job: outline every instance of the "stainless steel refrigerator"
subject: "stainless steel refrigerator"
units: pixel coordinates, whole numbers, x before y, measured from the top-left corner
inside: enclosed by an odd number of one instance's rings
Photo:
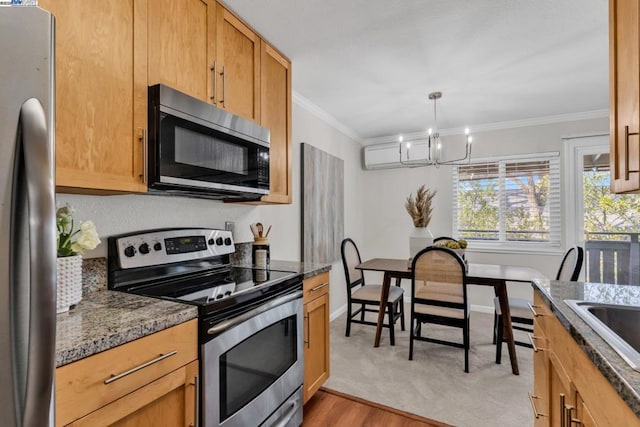
[[[55,360],[56,303],[56,243],[54,175],[54,21],[51,14],[36,7],[0,6],[0,426],[43,426],[52,425]]]

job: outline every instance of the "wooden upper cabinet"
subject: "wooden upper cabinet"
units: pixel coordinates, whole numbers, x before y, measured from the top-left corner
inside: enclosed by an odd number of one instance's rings
[[[150,86],[161,83],[206,102],[213,102],[213,66],[215,59],[215,50],[216,2],[212,0],[154,0],[148,4],[148,82]]]
[[[127,192],[143,192],[147,189],[142,176],[143,162],[144,134],[147,124],[147,115],[146,0],[99,1],[73,0],[40,0],[40,7],[52,12],[56,18],[56,186],[59,191],[71,190],[92,193],[106,191]]]
[[[640,32],[640,6],[637,0],[609,0],[610,51],[610,138],[611,170],[611,191],[619,193],[640,191]]]
[[[216,44],[216,64],[217,84],[215,85],[216,105],[238,115],[259,123],[260,117],[260,39],[258,35],[223,6],[219,3],[217,7]]]
[[[261,65],[260,124],[270,129],[270,194],[261,198],[264,203],[292,203],[292,147],[291,136],[292,126],[291,83],[291,64],[289,60],[279,53],[270,45],[262,40],[261,49]]]

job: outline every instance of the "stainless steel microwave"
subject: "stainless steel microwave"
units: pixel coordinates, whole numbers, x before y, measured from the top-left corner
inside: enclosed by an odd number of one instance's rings
[[[243,200],[256,200],[269,193],[269,157],[270,131],[250,121],[163,85],[150,86],[148,93],[148,142],[147,181],[150,192],[166,192],[174,194],[218,199]]]

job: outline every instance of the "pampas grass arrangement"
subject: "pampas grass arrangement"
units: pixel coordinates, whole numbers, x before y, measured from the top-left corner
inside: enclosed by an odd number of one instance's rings
[[[415,227],[423,228],[428,226],[431,220],[432,209],[431,204],[433,197],[436,195],[437,191],[432,191],[425,188],[425,185],[421,185],[417,190],[415,200],[411,193],[405,203],[405,207],[412,219]]]

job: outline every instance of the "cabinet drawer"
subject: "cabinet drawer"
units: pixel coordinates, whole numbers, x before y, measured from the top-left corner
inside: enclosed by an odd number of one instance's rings
[[[554,316],[549,307],[537,291],[534,291],[533,308],[537,314],[537,316],[534,316],[534,328],[536,329],[536,333],[538,333],[538,329],[543,333],[548,334],[549,330],[548,319]]]
[[[197,320],[187,322],[150,335],[67,365],[61,367],[56,370],[56,425],[64,425],[85,415],[197,359]]]
[[[306,303],[311,301],[320,296],[327,294],[329,291],[329,271],[310,278],[304,280],[303,285],[303,302]]]

